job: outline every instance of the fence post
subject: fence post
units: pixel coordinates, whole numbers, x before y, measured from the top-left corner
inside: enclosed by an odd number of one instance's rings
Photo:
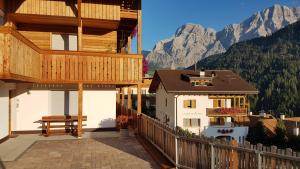
[[[211,151],[211,169],[214,169],[215,167],[215,154],[214,147],[213,143],[210,143]]]
[[[239,166],[238,162],[239,164],[238,157],[238,153],[236,149],[233,149],[238,146],[238,144],[236,140],[232,140],[231,142],[232,150],[230,156],[230,169],[238,169],[238,164]]]
[[[257,156],[257,167],[258,169],[262,169],[262,156],[261,158],[262,149],[263,145],[259,143],[258,145],[257,143],[257,152],[256,150]]]
[[[178,169],[178,165],[179,167],[178,162],[178,138],[176,134],[175,137],[175,159],[176,169]]]

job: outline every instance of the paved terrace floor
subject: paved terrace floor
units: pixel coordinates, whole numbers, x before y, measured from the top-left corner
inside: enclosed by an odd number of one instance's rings
[[[117,133],[112,132],[110,133],[105,132],[96,135],[89,133],[82,139],[76,139],[70,136],[56,136],[47,138],[36,135],[21,135],[15,138],[9,140],[0,145],[0,156],[2,163],[0,159],[0,168],[9,169],[95,169],[156,169],[160,168],[156,164],[134,137],[124,138],[120,138]]]

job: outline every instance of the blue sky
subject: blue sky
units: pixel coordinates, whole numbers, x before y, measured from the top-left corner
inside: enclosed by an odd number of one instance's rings
[[[221,30],[226,25],[233,23],[237,23],[245,19],[254,13],[262,10],[275,4],[278,4],[290,6],[300,6],[300,0],[142,0],[143,20],[143,50],[151,50],[158,41],[172,36],[178,27],[186,23],[194,23],[203,25],[205,27],[210,27],[216,30]],[[132,49],[136,50],[136,45],[134,45]]]

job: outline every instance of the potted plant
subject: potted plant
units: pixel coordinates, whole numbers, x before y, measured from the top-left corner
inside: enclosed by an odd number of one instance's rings
[[[128,122],[128,116],[124,115],[119,115],[117,118],[117,124],[120,130],[120,136],[123,137],[129,137]]]

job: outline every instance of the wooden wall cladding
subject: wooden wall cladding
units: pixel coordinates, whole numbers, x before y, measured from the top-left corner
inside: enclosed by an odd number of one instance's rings
[[[77,0],[9,0],[8,4],[10,13],[29,14],[43,15],[58,16],[73,17],[77,17],[78,10],[77,9]],[[81,14],[83,18],[99,19],[108,20],[120,20],[120,4],[119,0],[100,0],[96,1],[94,0],[83,0],[82,5]]]
[[[120,20],[120,4],[119,0],[97,0],[99,1],[91,0],[82,0],[82,9],[81,16],[84,18],[100,19],[107,20]]]
[[[37,46],[42,49],[46,49],[47,50],[51,49],[51,33],[49,32],[44,32],[28,31],[19,31],[21,34],[31,41]]]
[[[75,17],[77,14],[77,10],[75,5],[77,1],[71,0],[67,1],[63,0],[9,0],[8,4],[10,13],[30,14],[43,15],[60,16]]]
[[[116,52],[117,50],[117,31],[112,31],[110,32],[102,32],[102,34],[94,35],[83,34],[82,39],[82,46],[83,51],[87,51],[104,52]]]

